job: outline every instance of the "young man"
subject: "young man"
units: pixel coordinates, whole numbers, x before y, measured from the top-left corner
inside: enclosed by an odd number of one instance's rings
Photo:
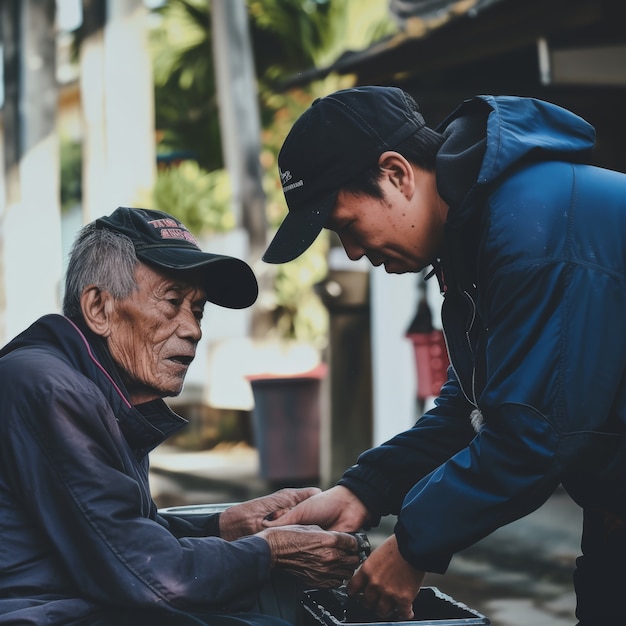
[[[203,252],[183,224],[166,213],[141,209],[121,208],[83,228],[74,244],[67,273],[63,315],[45,315],[8,344],[0,352],[0,624],[112,626],[207,624],[215,626],[285,626],[283,619],[253,613],[260,592],[274,568],[298,575],[308,586],[338,584],[358,566],[358,541],[350,535],[302,526],[263,530],[262,520],[270,512],[289,508],[320,490],[288,489],[228,508],[222,514],[202,516],[193,520],[159,514],[151,498],[148,477],[148,452],[187,423],[169,409],[162,398],[179,394],[202,333],[200,323],[206,302],[235,309],[251,306],[257,297],[257,281],[250,267],[240,259]]]
[[[395,532],[361,567],[348,586],[382,617],[408,618],[425,571],[444,573],[453,554],[541,506],[561,483],[584,511],[583,544],[575,575],[578,620],[583,624],[626,623],[622,592],[626,584],[626,444],[626,175],[590,166],[595,132],[588,123],[565,109],[531,98],[479,96],[463,103],[435,130],[427,127],[413,98],[398,88],[361,87],[340,91],[314,102],[294,125],[279,154],[279,168],[289,212],[263,258],[270,263],[286,263],[304,252],[324,227],[336,232],[351,260],[363,257],[393,273],[418,272],[431,264],[444,294],[442,317],[452,367],[435,405],[411,429],[362,455],[334,487],[303,502],[277,523],[315,522],[326,528],[348,530],[378,523],[381,514],[399,514]]]

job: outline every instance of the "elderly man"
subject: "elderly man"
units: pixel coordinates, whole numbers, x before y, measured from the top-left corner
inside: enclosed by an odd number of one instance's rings
[[[159,514],[151,497],[148,479],[148,452],[186,423],[161,400],[179,393],[201,336],[200,322],[206,301],[236,310],[254,304],[258,286],[251,268],[239,259],[202,252],[187,228],[168,214],[150,210],[121,208],[83,228],[74,244],[67,273],[63,315],[48,315],[39,320],[0,350],[0,624],[224,624],[284,624],[280,618],[253,613],[258,593],[274,568],[294,573],[310,585],[337,584],[358,566],[358,544],[353,536],[305,525],[263,530],[262,521],[268,513],[287,509],[316,493],[318,489],[284,490],[193,521]]]

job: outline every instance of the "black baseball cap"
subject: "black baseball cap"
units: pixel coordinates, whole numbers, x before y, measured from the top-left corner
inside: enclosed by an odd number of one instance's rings
[[[109,216],[96,219],[95,224],[96,228],[107,229],[126,235],[132,242],[138,259],[146,264],[166,270],[199,270],[204,279],[204,287],[208,301],[227,308],[242,309],[251,306],[256,300],[258,293],[258,284],[255,276],[249,265],[238,258],[205,252],[201,250],[195,238],[181,222],[165,212],[139,208],[119,207]]]
[[[333,209],[338,191],[353,178],[375,163],[382,152],[394,148],[397,144],[426,125],[414,100],[399,87],[363,86],[338,91],[314,101],[295,123],[286,138],[278,156],[279,175],[289,211],[263,256],[263,261],[270,263],[283,263],[295,259],[311,245],[322,229]]]

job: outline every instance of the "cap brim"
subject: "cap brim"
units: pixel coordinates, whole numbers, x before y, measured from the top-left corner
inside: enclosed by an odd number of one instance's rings
[[[204,278],[204,287],[208,301],[220,306],[233,309],[241,309],[249,307],[256,301],[258,294],[258,283],[253,271],[248,264],[241,260],[233,257],[208,253],[185,247],[176,248],[170,246],[166,247],[153,247],[137,251],[137,255],[140,260],[167,270],[183,271],[188,270],[199,270]]]
[[[337,192],[335,191],[321,199],[304,206],[290,209],[265,252],[261,260],[267,263],[279,264],[292,261],[306,251],[316,239],[326,223],[335,205]]]

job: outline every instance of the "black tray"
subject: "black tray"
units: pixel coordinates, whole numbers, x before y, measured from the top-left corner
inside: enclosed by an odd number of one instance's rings
[[[402,622],[382,621],[373,613],[348,596],[341,589],[318,589],[305,591],[302,602],[303,608],[303,626],[344,626],[348,624],[372,624],[385,625],[398,624],[428,626],[491,625],[486,617],[451,598],[434,587],[422,587],[413,604],[414,618]]]

